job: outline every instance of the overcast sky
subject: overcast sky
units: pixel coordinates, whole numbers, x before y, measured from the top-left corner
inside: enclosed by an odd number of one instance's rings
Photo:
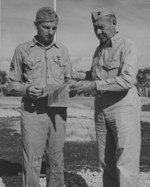
[[[150,0],[57,0],[57,11],[59,18],[59,22],[57,36],[58,41],[64,44],[68,47],[71,59],[74,65],[78,68],[85,69],[89,69],[91,64],[93,54],[97,45],[100,44],[94,33],[92,24],[91,19],[91,13],[90,13],[93,8],[105,6],[111,8],[115,11],[117,18],[117,30],[121,32],[125,36],[135,41],[140,49],[143,55],[143,59],[141,63],[141,67],[150,66],[150,13]],[[53,6],[53,0],[1,0],[1,50],[0,65],[0,69],[4,68],[2,67],[8,68],[11,59],[15,48],[18,44],[31,40],[36,33],[33,23],[35,18],[36,11],[41,7],[46,6]]]

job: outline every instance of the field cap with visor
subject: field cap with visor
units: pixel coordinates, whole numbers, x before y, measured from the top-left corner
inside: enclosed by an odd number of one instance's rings
[[[36,16],[36,20],[34,21],[39,22],[58,22],[58,18],[57,14],[52,7],[44,7],[40,8],[37,12]]]
[[[112,15],[116,17],[114,12],[110,9],[102,7],[103,8],[98,8],[94,9],[91,13],[92,17],[92,21],[94,22],[99,21],[97,20],[103,17],[108,15]]]

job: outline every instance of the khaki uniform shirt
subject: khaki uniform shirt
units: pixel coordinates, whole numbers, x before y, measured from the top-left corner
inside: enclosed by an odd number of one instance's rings
[[[128,90],[135,85],[136,81],[137,83],[136,77],[138,72],[139,66],[140,56],[141,56],[136,46],[133,42],[128,39],[123,38],[119,33],[116,33],[111,39],[108,45],[107,45],[103,48],[100,47],[102,46],[98,46],[96,50],[93,58],[92,71],[92,76],[96,83],[97,89],[105,92],[108,91],[123,91]]]
[[[30,85],[37,85],[43,88],[48,84],[63,84],[66,80],[71,78],[71,65],[69,56],[68,51],[66,47],[60,43],[56,42],[53,42],[50,46],[46,47],[36,41],[35,37],[33,40],[22,44],[17,47],[14,53],[11,63],[9,78],[9,89],[10,93],[14,94],[14,95],[26,97],[26,87]]]

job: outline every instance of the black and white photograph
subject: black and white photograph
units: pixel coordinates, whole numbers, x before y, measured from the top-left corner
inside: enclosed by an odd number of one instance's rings
[[[0,187],[150,187],[150,23],[150,0],[0,0],[0,119]]]

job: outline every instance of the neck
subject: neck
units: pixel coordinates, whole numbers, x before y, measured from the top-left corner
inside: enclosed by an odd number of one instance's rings
[[[45,46],[46,47],[52,44],[53,40],[52,38],[52,40],[48,42],[44,42],[40,37],[39,38],[37,34],[36,39],[40,44]]]
[[[100,47],[103,48],[107,47],[111,45],[111,42],[110,37],[108,40],[104,42],[100,42]]]
[[[100,42],[100,46],[103,48],[113,45],[111,43],[111,38],[118,32],[114,31],[110,37],[104,42]]]

